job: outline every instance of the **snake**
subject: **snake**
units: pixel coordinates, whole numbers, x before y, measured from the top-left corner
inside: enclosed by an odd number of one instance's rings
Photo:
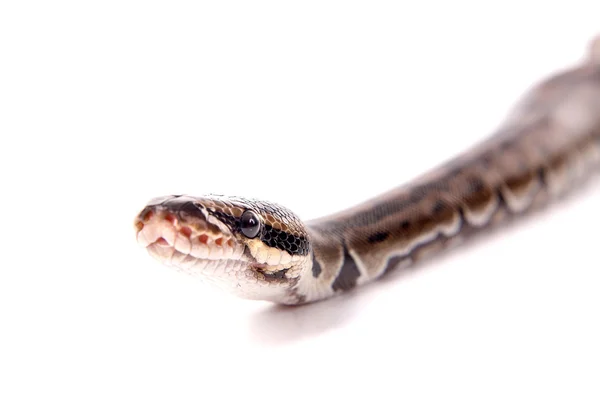
[[[174,269],[182,271],[243,298],[292,305],[308,303],[330,298],[376,280],[392,271],[406,269],[421,260],[456,246],[471,238],[547,205],[579,186],[600,169],[600,36],[591,41],[585,57],[576,64],[555,73],[527,89],[491,135],[422,175],[385,193],[334,214],[306,221],[285,207],[270,201],[223,195],[169,195],[151,199],[137,215],[134,222],[137,241],[153,258]]]

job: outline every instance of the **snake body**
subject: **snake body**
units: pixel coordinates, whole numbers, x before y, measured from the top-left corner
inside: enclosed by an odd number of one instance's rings
[[[166,264],[202,278],[245,298],[265,300],[287,304],[299,304],[327,298],[377,279],[392,270],[410,265],[424,257],[456,245],[471,236],[543,206],[578,185],[600,167],[600,39],[592,42],[586,61],[543,81],[528,91],[494,134],[469,150],[409,183],[342,212],[304,223],[293,212],[277,204],[259,200],[211,195],[199,197],[173,195],[152,199],[135,219],[137,240],[154,257]]]

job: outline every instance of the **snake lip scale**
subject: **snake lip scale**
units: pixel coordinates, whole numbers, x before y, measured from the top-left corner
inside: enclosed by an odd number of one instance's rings
[[[138,243],[154,258],[171,267],[193,275],[244,298],[287,304],[300,304],[325,299],[375,280],[396,268],[408,266],[425,257],[455,246],[470,237],[540,208],[578,186],[600,167],[600,37],[591,42],[587,56],[582,62],[542,81],[525,93],[494,134],[467,151],[408,183],[370,200],[335,214],[304,222],[287,208],[268,201],[217,195],[199,196],[175,195],[159,197],[150,201],[137,216],[134,223]]]

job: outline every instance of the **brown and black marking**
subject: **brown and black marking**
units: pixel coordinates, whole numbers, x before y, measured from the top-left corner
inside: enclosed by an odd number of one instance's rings
[[[262,217],[262,225],[258,236],[262,242],[271,247],[288,252],[291,255],[299,255],[304,256],[310,253],[310,243],[307,235],[303,232],[302,223],[295,215],[285,208],[270,202],[254,200],[250,203],[234,197],[221,200],[214,197],[207,202],[198,202],[194,205],[199,208],[205,207],[207,213],[217,218],[226,225],[233,232],[241,234],[241,216],[245,210],[251,210]]]
[[[310,228],[321,232],[321,236],[344,250],[342,266],[312,264],[318,272],[313,277],[320,277],[322,268],[335,268],[340,270],[332,285],[333,291],[346,290],[354,287],[360,275],[357,259],[367,271],[367,281],[393,269],[406,261],[411,264],[427,256],[531,210],[545,204],[568,186],[579,165],[596,167],[590,154],[600,147],[600,68],[569,71],[543,83],[523,102],[515,120],[509,120],[496,135],[409,185],[403,186],[374,199],[332,216],[309,223]],[[581,101],[593,123],[570,131],[556,117],[556,111],[580,106]],[[585,86],[597,91],[597,96],[592,103],[587,99],[577,102],[578,90]]]
[[[291,269],[287,268],[277,271],[273,272],[266,271],[260,268],[253,268],[254,271],[262,277],[265,281],[270,282],[278,282],[289,281],[286,276],[286,273]],[[298,278],[293,278],[293,280],[298,280]]]
[[[352,256],[348,251],[348,250],[344,245],[343,261],[342,265],[338,274],[336,278],[333,282],[331,287],[335,292],[340,291],[346,291],[352,289],[356,286],[358,279],[361,275],[355,260]]]
[[[310,248],[308,237],[304,236],[295,235],[273,227],[265,223],[260,236],[261,240],[267,245],[287,252],[292,255],[308,255]]]
[[[312,265],[311,269],[312,275],[314,278],[318,278],[322,272],[323,269],[322,268],[320,263],[316,258],[313,253],[312,261]]]

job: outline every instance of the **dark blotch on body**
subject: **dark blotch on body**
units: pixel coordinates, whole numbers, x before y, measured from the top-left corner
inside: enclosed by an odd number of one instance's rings
[[[312,274],[314,278],[318,278],[320,275],[322,271],[322,268],[320,264],[313,255],[312,266]]]
[[[387,239],[388,238],[390,233],[388,232],[378,232],[374,234],[373,234],[368,237],[368,242],[371,244],[373,244],[381,242]]]
[[[544,167],[541,167],[536,171],[538,178],[539,181],[543,187],[547,187],[548,185],[547,172]]]
[[[432,209],[432,211],[434,214],[438,214],[442,212],[446,209],[447,206],[446,205],[443,201],[439,200],[437,200],[434,205]]]
[[[475,194],[479,194],[481,192],[485,189],[486,189],[485,183],[483,181],[480,177],[470,177],[467,182],[468,187],[467,191],[467,195]]]
[[[357,280],[361,275],[359,271],[355,261],[348,251],[346,247],[344,247],[344,261],[340,271],[338,275],[332,285],[332,289],[335,291],[341,290],[346,291],[351,289],[355,287]]]

